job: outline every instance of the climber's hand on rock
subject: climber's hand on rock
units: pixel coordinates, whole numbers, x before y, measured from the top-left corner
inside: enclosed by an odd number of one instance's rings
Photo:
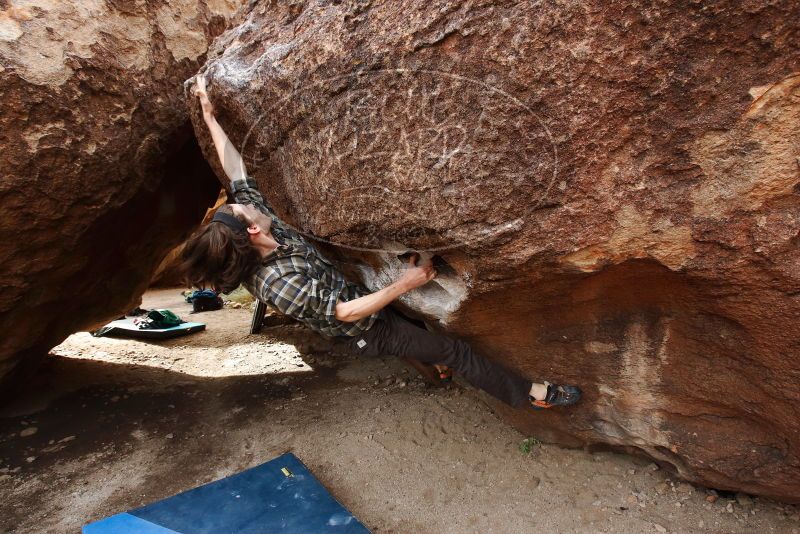
[[[401,281],[406,289],[409,290],[422,286],[434,278],[437,274],[430,259],[418,262],[419,256],[415,254],[410,257],[408,263],[406,271],[401,279]]]
[[[204,116],[209,117],[214,115],[214,109],[209,99],[206,88],[206,81],[204,75],[198,74],[196,77],[196,83],[194,93],[199,99]]]

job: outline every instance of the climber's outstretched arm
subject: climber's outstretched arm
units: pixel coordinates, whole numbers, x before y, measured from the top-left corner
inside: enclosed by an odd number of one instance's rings
[[[339,301],[335,308],[335,318],[344,322],[356,322],[379,311],[403,294],[422,286],[435,277],[437,273],[430,259],[418,262],[418,257],[414,255],[408,259],[407,269],[402,277],[392,284],[376,292],[345,302]]]
[[[214,115],[214,109],[209,99],[206,89],[206,81],[203,75],[201,74],[196,77],[196,83],[194,93],[199,99],[202,109],[204,120],[207,125],[216,149],[219,158],[225,173],[232,182],[236,180],[244,180],[247,176],[245,165],[241,156],[217,121]]]

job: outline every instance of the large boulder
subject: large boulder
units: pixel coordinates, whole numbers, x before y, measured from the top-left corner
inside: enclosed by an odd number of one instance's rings
[[[75,1],[0,1],[0,209],[0,273],[4,287],[0,295],[0,373],[6,393],[16,374],[26,370],[69,334],[115,316],[134,305],[162,257],[198,223],[220,187],[194,140],[184,104],[183,81],[203,64],[209,42],[224,29],[239,0],[165,0],[157,3],[135,0]]]
[[[800,4],[792,0],[737,2],[525,2],[430,0],[334,2],[308,0],[288,3],[253,2],[241,23],[216,40],[205,69],[220,120],[245,156],[252,174],[283,217],[336,252],[350,272],[375,289],[401,271],[397,254],[408,247],[438,254],[441,276],[403,302],[443,330],[470,339],[486,354],[531,378],[581,384],[586,400],[573,409],[545,413],[503,409],[514,422],[531,435],[573,446],[609,447],[647,455],[690,481],[800,502],[800,260],[800,158],[800,78],[791,72],[799,63]],[[192,118],[208,159],[215,159],[196,106]]]
[[[151,278],[150,283],[150,287],[175,287],[184,284],[183,272],[181,268],[182,260],[182,254],[185,246],[185,242],[181,242],[180,244],[169,251],[164,257],[156,269]],[[217,199],[213,206],[207,210],[201,222],[201,225],[206,225],[210,223],[218,208],[228,202],[228,197],[227,192],[221,188]]]

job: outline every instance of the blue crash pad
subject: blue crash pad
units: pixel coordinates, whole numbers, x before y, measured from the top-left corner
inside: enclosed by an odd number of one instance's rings
[[[161,501],[86,525],[82,534],[216,534],[225,533],[248,534],[280,532],[289,534],[370,533],[365,527],[335,499],[293,454],[287,453],[273,460],[242,472],[179,494]]]

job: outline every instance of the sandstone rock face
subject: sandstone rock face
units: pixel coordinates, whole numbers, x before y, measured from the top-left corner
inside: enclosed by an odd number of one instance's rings
[[[182,262],[181,256],[186,242],[182,242],[166,254],[156,269],[150,281],[150,287],[175,287],[184,284],[183,273],[180,266]],[[210,223],[217,209],[228,202],[228,196],[225,190],[221,189],[216,201],[212,207],[207,210],[200,224],[205,225]]]
[[[440,278],[403,302],[441,328],[471,340],[487,354],[531,378],[581,384],[586,399],[573,410],[546,412],[504,411],[529,434],[573,446],[609,447],[647,455],[692,481],[800,502],[800,250],[800,149],[799,31],[800,3],[789,1],[718,2],[714,4],[677,2],[528,2],[421,0],[326,2],[309,0],[280,5],[256,1],[239,24],[216,41],[205,69],[220,120],[244,154],[252,174],[285,219],[326,244],[370,287],[377,288],[401,271],[396,253],[407,248],[432,251],[441,258]],[[193,121],[208,159],[215,158],[195,108]]]
[[[162,257],[198,223],[219,188],[194,139],[187,118],[182,83],[203,64],[208,43],[223,30],[238,1],[230,0],[167,0],[155,3],[136,0],[99,0],[64,2],[57,0],[0,0],[0,252],[3,290],[0,294],[0,375],[8,386],[14,373],[33,363],[69,334],[120,314],[135,303]]]

